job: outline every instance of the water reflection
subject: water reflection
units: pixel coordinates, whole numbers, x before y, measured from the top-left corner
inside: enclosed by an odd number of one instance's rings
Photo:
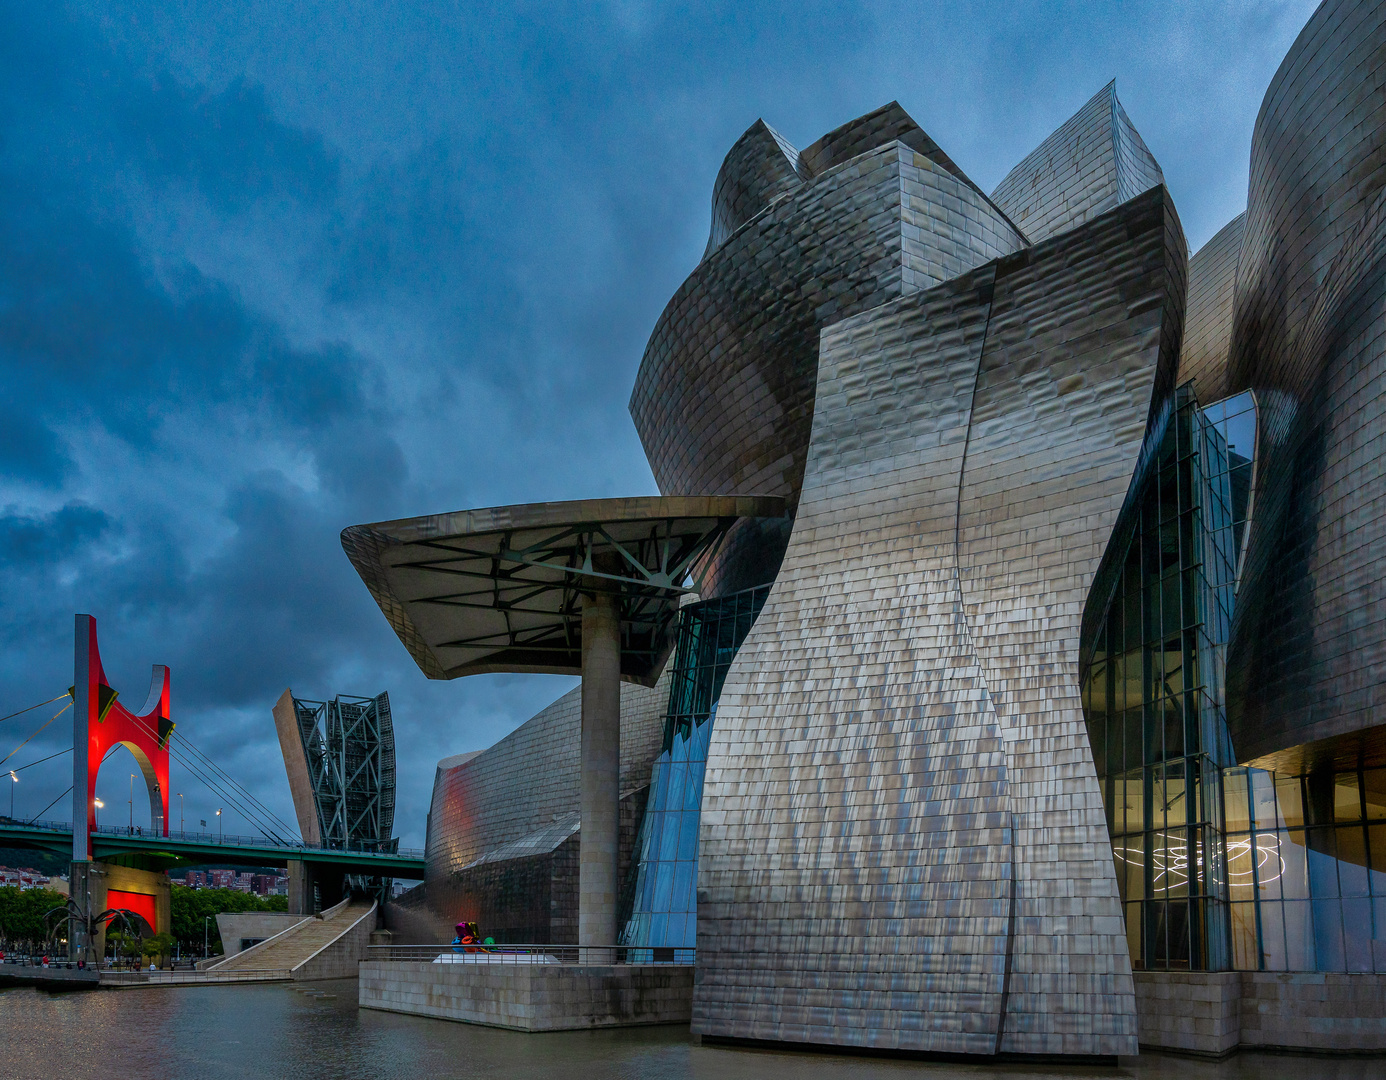
[[[0,1075],[13,1080],[191,1078],[203,1080],[285,1077],[319,1080],[443,1080],[458,1077],[498,1080],[744,1080],[791,1076],[798,1080],[869,1080],[910,1076],[941,1080],[1099,1076],[1132,1077],[1142,1080],[1247,1080],[1292,1072],[1302,1080],[1364,1080],[1382,1075],[1382,1059],[1334,1059],[1243,1054],[1218,1063],[1149,1053],[1113,1068],[926,1063],[814,1054],[787,1054],[695,1045],[684,1026],[533,1035],[357,1009],[355,980],[317,983],[330,997],[311,996],[292,984],[89,992],[51,995],[26,988],[0,990]]]

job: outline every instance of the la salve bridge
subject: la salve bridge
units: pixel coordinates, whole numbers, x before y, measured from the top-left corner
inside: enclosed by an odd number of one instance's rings
[[[393,738],[385,695],[363,707],[350,706],[348,722],[339,707],[328,739],[318,737],[317,713],[290,699],[286,716],[294,755],[285,762],[299,828],[284,821],[248,788],[181,734],[174,738],[168,667],[154,665],[149,697],[138,711],[127,709],[106,677],[98,652],[95,619],[79,614],[75,621],[73,686],[49,700],[0,718],[8,722],[50,704],[64,703],[0,759],[0,772],[17,783],[23,770],[71,754],[73,784],[30,818],[0,815],[0,847],[46,851],[71,860],[66,944],[71,957],[102,956],[105,920],[115,912],[146,932],[168,932],[171,918],[170,869],[198,865],[288,867],[288,913],[308,916],[329,911],[351,914],[348,938],[361,937],[350,929],[373,921],[393,879],[421,879],[424,875],[424,851],[401,849],[390,834],[393,817]],[[223,830],[191,832],[169,830],[171,758],[260,834],[227,836]],[[134,755],[149,796],[150,826],[135,827],[132,789],[130,826],[98,825],[96,784],[101,766],[121,746]],[[17,755],[71,708],[73,740],[66,748],[21,765]],[[70,796],[71,816],[66,822],[48,813]]]

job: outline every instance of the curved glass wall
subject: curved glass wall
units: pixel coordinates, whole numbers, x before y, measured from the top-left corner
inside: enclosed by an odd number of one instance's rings
[[[699,822],[703,779],[718,698],[730,664],[765,602],[770,586],[765,585],[708,601],[687,605],[681,611],[662,752],[654,763],[648,800],[635,848],[636,858],[623,906],[629,913],[620,944],[666,948],[692,948],[696,942],[696,894]]]
[[[1235,763],[1225,720],[1223,681],[1238,562],[1250,497],[1255,405],[1248,393],[1201,411],[1189,385],[1179,389],[1156,454],[1139,482],[1137,506],[1121,527],[1125,553],[1083,675],[1083,703],[1109,827],[1133,965],[1145,969],[1223,969],[1229,962],[1227,899],[1221,770]]]

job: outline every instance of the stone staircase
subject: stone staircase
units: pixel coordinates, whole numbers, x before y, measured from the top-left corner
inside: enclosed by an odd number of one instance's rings
[[[354,956],[341,958],[354,965],[355,938],[361,938],[363,946],[374,926],[374,920],[367,920],[363,926],[358,926],[365,917],[373,913],[376,904],[372,900],[350,899],[324,912],[321,919],[310,917],[275,936],[204,969],[207,975],[223,975],[238,971],[291,971],[296,978],[299,970],[341,939],[351,934],[351,940],[342,942],[344,949]]]

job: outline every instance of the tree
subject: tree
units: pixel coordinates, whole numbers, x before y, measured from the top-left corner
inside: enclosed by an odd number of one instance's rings
[[[44,920],[45,913],[64,904],[67,898],[59,893],[44,889],[21,890],[15,887],[0,887],[0,940],[6,949],[26,948],[35,952],[45,947],[47,930]]]
[[[264,911],[287,912],[287,896],[262,897],[232,889],[195,889],[173,884],[171,892],[171,910],[172,936],[180,944],[184,954],[200,955],[203,947],[204,925],[208,926],[210,951],[216,954],[224,951],[220,938],[215,916],[227,912]],[[210,915],[210,924],[205,923]]]
[[[166,957],[171,955],[174,947],[174,936],[169,933],[159,933],[144,939],[140,947],[141,954],[148,960],[152,960],[157,957]]]

